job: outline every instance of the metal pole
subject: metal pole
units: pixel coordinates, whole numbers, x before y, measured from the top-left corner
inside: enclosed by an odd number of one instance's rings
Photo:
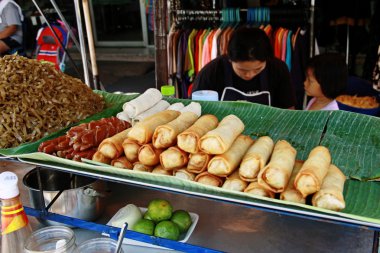
[[[56,32],[51,25],[42,11],[38,5],[35,0],[32,0],[35,6],[39,12],[46,22],[46,23],[52,32],[54,36],[55,39],[57,40],[61,47],[65,52],[69,58],[71,62],[72,62],[75,69],[82,79],[83,77],[80,73],[80,72],[71,56],[68,52],[66,48],[63,44],[61,40],[59,38]]]
[[[348,67],[349,61],[349,47],[350,43],[349,39],[350,33],[350,27],[348,23],[347,24],[347,34],[346,49],[346,63]]]
[[[311,0],[310,9],[310,17],[309,19],[310,27],[309,50],[309,57],[312,58],[315,54],[315,13],[315,0]],[[305,92],[303,102],[303,109],[305,109],[307,105],[307,95]]]
[[[158,0],[154,2],[155,20],[154,35],[155,33],[155,66],[156,84],[156,88],[160,90],[160,87],[168,82],[168,77],[167,54],[167,26],[166,22],[167,6],[167,0]]]
[[[91,88],[90,83],[88,69],[87,59],[85,42],[83,33],[82,24],[81,11],[79,3],[79,0],[74,0],[75,9],[77,24],[78,34],[80,42],[80,50],[82,61],[84,74],[85,84]]]
[[[94,89],[100,90],[99,89],[99,77],[96,59],[94,42],[93,35],[90,13],[88,0],[83,0],[82,2],[84,15],[86,28],[87,34],[88,43],[90,55],[92,69],[93,79]]]

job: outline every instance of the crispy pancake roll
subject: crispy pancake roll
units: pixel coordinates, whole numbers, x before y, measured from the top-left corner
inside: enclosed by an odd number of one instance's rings
[[[96,152],[95,152],[92,158],[92,160],[98,162],[106,164],[111,164],[111,159],[105,156],[101,153],[98,151]]]
[[[252,145],[253,141],[249,136],[243,135],[239,135],[235,140],[232,146],[224,153],[220,155],[217,155],[212,158],[208,164],[208,172],[218,176],[225,177],[229,175],[235,171],[238,167],[244,155],[251,145]]]
[[[240,178],[239,173],[240,172],[236,171],[229,176],[228,176],[222,187],[223,188],[235,191],[239,191],[241,192],[248,186],[248,182],[244,181]]]
[[[138,151],[141,145],[139,145],[136,141],[129,139],[125,139],[122,145],[124,150],[124,153],[128,160],[133,163],[138,161]]]
[[[207,185],[218,187],[220,187],[223,185],[224,179],[224,178],[219,177],[209,173],[206,171],[202,173],[197,175],[195,179],[195,181],[202,184]]]
[[[183,132],[178,135],[177,140],[178,146],[183,150],[187,152],[192,154],[197,153],[199,152],[198,143],[200,138],[208,132],[216,128],[219,122],[216,116],[209,114],[208,115],[204,115],[199,118],[194,124]]]
[[[174,175],[176,177],[187,180],[192,181],[196,180],[195,179],[195,175],[196,176],[194,173],[188,172],[185,168],[181,168],[181,169],[174,170],[173,176]]]
[[[111,165],[115,167],[128,169],[132,169],[134,167],[132,163],[129,161],[128,160],[125,156],[123,156],[118,158],[117,158],[113,160],[112,159]]]
[[[267,163],[273,150],[274,144],[271,138],[267,136],[263,136],[256,140],[253,145],[249,148],[247,152],[244,156],[239,168],[239,174],[242,179],[246,181],[252,182],[253,181],[257,181],[257,176],[259,172]]]
[[[158,126],[155,130],[152,139],[153,146],[158,149],[161,148],[167,148],[176,145],[178,135],[194,124],[198,118],[198,115],[192,112],[182,112],[181,115],[172,121],[164,125]]]
[[[154,166],[160,163],[159,155],[164,151],[161,149],[157,149],[153,147],[152,143],[147,143],[149,144],[145,144],[140,147],[138,153],[138,158],[139,162],[145,165],[150,166]]]
[[[215,129],[210,131],[200,138],[199,143],[199,149],[203,152],[210,154],[222,154],[226,152],[232,145],[235,140],[244,130],[244,124],[237,116],[233,115],[228,115],[223,119]]]
[[[152,166],[147,166],[139,162],[137,162],[133,164],[133,170],[136,171],[148,172],[152,172],[153,168]]]
[[[259,186],[258,182],[251,182],[246,188],[244,191],[246,193],[253,195],[265,197],[271,198],[275,198],[275,193],[266,189],[260,185]]]
[[[305,197],[320,190],[323,180],[326,175],[328,170],[331,163],[331,156],[329,151],[326,147],[320,146],[316,146],[310,153],[296,177],[294,183],[295,188]]]
[[[331,164],[329,167],[328,172],[326,176],[323,181],[321,188],[318,192],[314,194],[312,198],[312,202],[313,206],[336,211],[339,211],[345,208],[345,202],[343,194],[345,179],[346,181],[346,177],[335,165]]]
[[[164,170],[161,165],[157,165],[152,171],[152,173],[157,174],[172,176],[173,175],[173,171],[171,170]]]
[[[124,140],[127,139],[127,135],[131,128],[129,128],[111,137],[104,139],[100,144],[97,150],[105,156],[111,159],[115,159],[119,157],[123,154],[123,147],[122,145]]]
[[[160,163],[163,169],[168,170],[178,169],[181,168],[186,167],[186,166],[188,162],[188,154],[179,148],[175,146],[169,148],[160,154]]]
[[[303,164],[303,162],[301,161],[296,161],[293,169],[291,177],[287,186],[285,190],[280,195],[280,199],[292,202],[305,204],[306,200],[302,195],[294,186],[294,181],[296,176],[300,170]]]
[[[181,113],[177,111],[170,110],[166,110],[157,113],[149,117],[142,121],[137,123],[133,126],[128,134],[128,138],[136,141],[141,145],[151,142],[153,134],[155,130],[158,126],[163,125],[173,120],[178,117]]]
[[[212,155],[204,153],[201,152],[201,153],[190,154],[189,157],[188,165],[187,166],[187,170],[190,172],[198,174],[203,172],[207,170],[207,166],[209,162],[212,157]]]
[[[266,189],[276,193],[279,193],[284,191],[287,185],[294,167],[297,152],[286,140],[281,140],[276,143],[270,161],[264,168],[260,170],[258,177],[258,183]]]

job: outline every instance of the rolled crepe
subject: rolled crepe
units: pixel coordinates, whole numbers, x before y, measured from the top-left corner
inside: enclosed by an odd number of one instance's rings
[[[194,153],[196,154],[191,154],[189,155],[189,159],[187,167],[187,170],[190,172],[198,174],[203,172],[206,171],[208,163],[212,157],[212,155],[203,153]]]
[[[100,144],[97,150],[105,156],[111,159],[115,159],[119,157],[123,154],[123,145],[122,145],[125,139],[127,139],[127,136],[131,128],[129,128],[111,137],[104,139]]]
[[[250,146],[252,145],[253,141],[249,136],[241,135],[236,138],[236,139],[230,148],[223,154],[214,156],[208,164],[208,172],[215,175],[223,177],[227,176],[233,173],[238,167],[244,155]]]
[[[95,152],[92,158],[92,160],[98,162],[106,164],[111,164],[111,159],[105,156],[101,153],[98,151],[96,152]]]
[[[140,122],[133,126],[128,134],[128,138],[136,141],[141,145],[151,142],[153,134],[155,130],[158,126],[163,125],[173,120],[179,116],[181,112],[170,110],[166,110],[155,114]]]
[[[152,173],[156,174],[167,175],[171,176],[173,175],[173,171],[171,170],[164,170],[161,165],[157,165],[152,171]]]
[[[158,149],[154,148],[152,144],[150,142],[149,144],[145,144],[141,146],[138,152],[138,158],[139,162],[145,165],[152,166],[154,166],[160,163],[159,155],[164,151],[162,149]]]
[[[163,169],[168,170],[178,169],[181,168],[186,167],[186,165],[188,161],[188,154],[177,147],[171,147],[166,150],[160,154],[160,163]]]
[[[123,106],[123,110],[126,111],[129,117],[132,118],[136,117],[139,114],[154,106],[156,104],[162,99],[162,95],[160,91],[154,88],[150,88],[136,98],[130,101],[125,103]]]
[[[216,128],[218,124],[218,120],[216,116],[208,114],[209,115],[204,115],[197,120],[191,127],[187,129],[183,132],[178,135],[177,140],[178,146],[183,150],[187,152],[192,154],[197,153],[199,152],[198,143],[200,138],[206,134],[208,132]]]
[[[300,170],[303,164],[303,162],[301,161],[296,161],[290,179],[286,188],[280,195],[280,199],[292,202],[305,204],[306,200],[302,195],[294,186],[294,181],[296,176]]]
[[[170,110],[179,111],[185,107],[183,103],[178,102],[178,103],[171,104],[167,109],[168,110]]]
[[[323,180],[326,175],[328,170],[331,163],[331,156],[329,151],[326,147],[322,146],[316,146],[310,153],[296,177],[294,183],[295,188],[305,197],[320,190]]]
[[[195,102],[191,102],[191,103],[180,110],[181,113],[187,112],[191,112],[195,113],[199,118],[201,115],[201,107],[200,103]]]
[[[229,176],[228,176],[222,187],[222,188],[231,190],[235,191],[239,191],[241,192],[247,187],[248,183],[249,182],[244,181],[240,178],[239,173],[240,172],[236,171]]]
[[[211,154],[222,154],[226,152],[231,146],[237,137],[243,132],[244,128],[244,124],[237,116],[233,115],[228,115],[223,119],[215,129],[210,131],[200,138],[199,145],[200,150],[206,153]]]
[[[346,181],[346,176],[335,165],[331,164],[329,167],[328,172],[326,176],[323,181],[321,188],[318,192],[313,195],[312,200],[312,205],[318,207],[335,211],[339,211],[345,208],[345,202],[343,194],[345,179]]]
[[[113,160],[112,159],[111,165],[115,167],[128,169],[132,169],[134,167],[132,163],[129,161],[128,160],[125,156],[123,156],[118,158],[117,158]]]
[[[202,173],[197,175],[195,179],[195,181],[202,184],[207,185],[218,187],[221,187],[223,184],[224,180],[225,179],[211,174],[206,171]]]
[[[167,101],[163,100],[160,100],[159,102],[152,107],[143,112],[139,114],[132,120],[133,124],[134,125],[139,122],[159,112],[167,109],[170,105]]]
[[[152,172],[153,168],[152,166],[147,166],[139,162],[137,162],[133,164],[133,170],[136,171],[148,172]]]
[[[119,112],[116,116],[118,119],[126,121],[130,123],[132,123],[132,119],[129,117],[127,112],[123,111],[121,112]]]
[[[297,152],[288,142],[284,140],[279,140],[276,144],[273,151],[272,156],[268,165],[261,169],[258,176],[258,183],[264,188],[273,192],[278,193],[283,192],[289,181],[295,162]]]
[[[259,186],[258,182],[251,182],[246,188],[244,191],[246,193],[253,195],[260,196],[264,197],[273,198],[275,197],[275,193],[272,192],[266,189],[260,185]]]
[[[176,144],[178,134],[179,134],[194,124],[198,117],[195,113],[191,112],[183,112],[177,118],[170,122],[164,125],[158,126],[155,130],[152,139],[153,146],[156,148],[167,148]]]
[[[173,175],[178,178],[184,179],[185,180],[194,181],[195,179],[195,174],[187,171],[185,168],[183,168],[181,169],[175,170]]]
[[[124,153],[128,160],[132,162],[133,163],[138,161],[138,151],[141,145],[139,145],[136,141],[129,139],[125,139],[122,145],[124,150]]]
[[[256,140],[253,145],[249,148],[247,152],[244,156],[239,168],[239,174],[242,179],[246,181],[252,182],[253,181],[257,181],[257,176],[260,170],[266,165],[273,150],[274,144],[271,138],[267,136],[263,136]]]

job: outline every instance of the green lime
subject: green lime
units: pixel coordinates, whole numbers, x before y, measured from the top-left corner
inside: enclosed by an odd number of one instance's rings
[[[183,210],[178,210],[174,212],[171,218],[171,221],[175,223],[179,228],[181,233],[183,233],[187,231],[191,225],[192,223],[191,217],[189,213],[187,211]]]
[[[166,221],[161,221],[161,222],[157,224],[154,230],[154,234],[155,236],[167,239],[174,240],[178,240],[179,238],[180,233],[179,229],[177,225],[171,221],[165,220]]]
[[[153,235],[155,226],[154,222],[150,220],[145,219],[141,219],[133,226],[132,230],[138,232],[143,233],[149,235]]]
[[[147,211],[150,218],[156,223],[157,223],[164,220],[168,220],[172,216],[173,208],[169,202],[165,200],[159,199],[155,199],[150,202],[148,206],[148,211]]]
[[[143,217],[143,218],[148,220],[152,220],[152,219],[149,214],[148,211],[146,211]]]

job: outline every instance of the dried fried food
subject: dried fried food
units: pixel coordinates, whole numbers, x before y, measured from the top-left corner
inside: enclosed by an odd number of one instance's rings
[[[355,96],[345,95],[341,95],[337,97],[336,100],[343,104],[350,106],[359,108],[366,109],[378,108],[379,106],[379,104],[375,96],[359,96],[361,97],[354,95]]]
[[[0,57],[0,109],[1,113],[0,126],[0,148],[8,148],[15,147],[23,143],[36,141],[49,134],[59,130],[103,110],[105,105],[104,99],[99,95],[95,94],[92,90],[78,79],[69,76],[57,70],[49,64],[45,64],[35,60],[15,55]]]

